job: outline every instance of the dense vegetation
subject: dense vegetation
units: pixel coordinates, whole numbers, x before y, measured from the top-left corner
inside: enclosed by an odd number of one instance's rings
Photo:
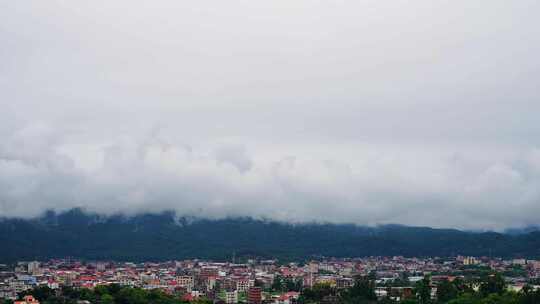
[[[155,304],[184,304],[189,303],[184,301],[177,295],[169,295],[157,289],[150,290],[146,290],[138,288],[125,287],[114,285],[109,285],[99,286],[93,289],[75,289],[68,287],[64,287],[57,291],[44,286],[38,287],[32,290],[20,294],[20,299],[25,295],[32,295],[43,304],[77,304],[77,301],[88,301],[94,304],[146,304],[150,303]],[[196,304],[209,304],[212,302],[204,298],[201,298],[191,303]]]
[[[540,290],[533,290],[530,286],[525,286],[521,292],[512,292],[507,290],[505,282],[502,276],[498,274],[492,274],[479,280],[467,281],[457,279],[451,282],[445,281],[438,283],[435,299],[431,295],[430,279],[427,277],[417,283],[410,297],[403,299],[398,303],[406,304],[536,304],[540,303]],[[378,300],[375,292],[375,284],[366,277],[357,279],[353,287],[342,291],[325,284],[317,284],[312,288],[303,290],[299,299],[299,304],[335,303],[339,304],[371,304],[382,303],[387,304],[396,303],[392,299],[387,297]],[[478,286],[475,290],[474,286]]]
[[[540,257],[540,232],[515,235],[495,233],[477,233],[448,229],[434,229],[422,227],[407,227],[394,225],[375,227],[364,227],[352,225],[310,224],[295,225],[250,219],[195,220],[179,219],[172,213],[154,215],[148,214],[131,217],[117,216],[106,217],[85,213],[77,209],[60,214],[49,213],[39,218],[30,220],[16,219],[0,219],[0,244],[6,244],[0,252],[0,262],[70,256],[84,259],[147,260],[161,260],[191,258],[230,259],[233,253],[238,257],[258,256],[263,257],[275,257],[286,260],[311,258],[317,256],[347,257],[384,255],[425,256],[482,255]]]
[[[302,290],[303,283],[301,279],[296,279],[284,277],[278,275],[276,276],[275,276],[271,287],[270,290],[265,290],[268,291],[275,291],[280,292],[295,291],[297,292]]]

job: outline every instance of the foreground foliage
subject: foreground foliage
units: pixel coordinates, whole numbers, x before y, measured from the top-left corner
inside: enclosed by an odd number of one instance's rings
[[[437,286],[436,298],[431,298],[431,285],[430,278],[426,277],[417,283],[410,298],[402,299],[401,304],[540,304],[540,289],[534,291],[531,286],[526,286],[519,292],[513,292],[508,290],[503,277],[499,274],[491,274],[482,278],[465,281],[461,279],[457,279],[451,282],[447,281],[439,282]],[[311,288],[304,289],[299,300],[299,304],[331,303],[350,304],[399,303],[387,298],[377,299],[375,292],[375,285],[373,281],[364,277],[362,278],[357,278],[353,287],[343,290],[339,290],[327,284],[317,284]]]
[[[27,294],[31,294],[43,304],[77,304],[77,301],[88,301],[94,304],[145,304],[149,303],[156,304],[187,304],[178,296],[169,295],[157,289],[150,290],[146,290],[138,288],[125,287],[114,285],[99,286],[93,289],[76,289],[64,287],[57,291],[49,288],[45,286],[36,288],[27,292],[21,293],[21,297]],[[207,304],[212,303],[204,298],[190,303],[201,304]]]

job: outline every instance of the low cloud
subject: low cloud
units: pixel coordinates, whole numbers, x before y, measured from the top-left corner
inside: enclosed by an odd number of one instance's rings
[[[540,150],[525,151],[511,158],[488,161],[477,161],[472,157],[453,155],[426,165],[422,155],[400,157],[392,151],[380,151],[376,157],[367,156],[355,166],[339,160],[316,160],[301,155],[284,157],[268,161],[256,161],[249,157],[248,149],[237,143],[215,144],[205,151],[186,145],[178,145],[155,133],[142,138],[119,142],[114,144],[66,153],[60,136],[50,127],[37,125],[27,127],[14,133],[0,148],[0,215],[10,217],[34,217],[49,209],[60,211],[76,207],[104,214],[120,213],[129,214],[175,210],[178,215],[212,218],[243,216],[293,222],[313,221],[370,225],[382,223],[395,223],[478,229],[499,229],[537,223],[539,211]],[[92,168],[83,168],[75,156],[89,151],[99,153],[102,161]]]

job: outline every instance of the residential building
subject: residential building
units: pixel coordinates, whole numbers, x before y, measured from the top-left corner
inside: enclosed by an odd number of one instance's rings
[[[261,304],[262,302],[262,291],[260,287],[252,287],[250,288],[249,288],[247,297],[248,303],[249,304]]]

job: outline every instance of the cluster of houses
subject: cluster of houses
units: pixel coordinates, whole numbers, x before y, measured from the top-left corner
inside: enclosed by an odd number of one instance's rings
[[[93,288],[100,285],[115,284],[150,289],[159,289],[188,301],[203,297],[225,304],[247,303],[252,304],[292,304],[299,298],[301,288],[309,288],[316,284],[329,284],[339,289],[351,287],[354,283],[354,278],[359,275],[371,275],[377,284],[376,294],[380,297],[390,297],[397,300],[412,296],[414,283],[428,274],[432,274],[432,280],[454,279],[459,270],[477,266],[487,267],[504,273],[510,271],[519,270],[518,275],[507,278],[511,287],[517,290],[531,280],[540,277],[540,262],[522,259],[508,260],[460,256],[453,259],[389,257],[375,257],[351,259],[327,259],[302,263],[279,264],[276,260],[248,260],[244,263],[216,262],[197,260],[172,261],[159,263],[101,262],[89,262],[67,259],[44,261],[19,262],[15,265],[0,265],[0,298],[16,299],[18,294],[39,285],[45,285],[53,289],[63,286],[70,286],[76,288]],[[18,304],[40,304],[34,298],[26,298]],[[409,282],[399,287],[399,282]]]

